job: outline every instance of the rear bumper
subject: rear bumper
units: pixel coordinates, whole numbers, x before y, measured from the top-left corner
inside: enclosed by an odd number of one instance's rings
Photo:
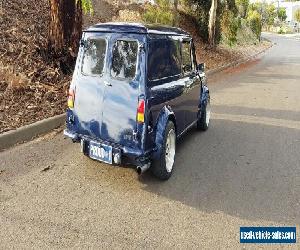
[[[88,155],[89,149],[89,143],[90,141],[94,141],[107,145],[111,146],[113,149],[113,155],[116,154],[120,154],[123,162],[125,157],[130,161],[128,162],[137,165],[144,164],[148,162],[149,162],[151,152],[146,152],[146,153],[141,150],[128,147],[106,141],[101,140],[92,138],[87,136],[75,133],[67,129],[66,128],[63,132],[64,136],[69,138],[74,142],[80,142],[81,144],[81,148],[84,154]]]
[[[79,142],[80,140],[79,136],[75,133],[70,132],[68,129],[65,129],[63,132],[64,136],[69,138],[72,139],[73,142]]]

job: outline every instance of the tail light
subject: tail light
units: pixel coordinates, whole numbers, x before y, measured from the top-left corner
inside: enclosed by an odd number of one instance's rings
[[[138,104],[137,115],[137,122],[140,123],[144,123],[144,119],[145,107],[145,101],[144,99],[140,99]]]
[[[74,108],[75,95],[75,91],[72,89],[70,89],[68,95],[68,107],[70,108]]]

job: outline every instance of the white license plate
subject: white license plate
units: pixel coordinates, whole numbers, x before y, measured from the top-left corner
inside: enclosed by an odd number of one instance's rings
[[[107,163],[112,164],[112,147],[104,144],[101,144],[97,142],[90,141],[89,146],[89,157],[96,160]]]

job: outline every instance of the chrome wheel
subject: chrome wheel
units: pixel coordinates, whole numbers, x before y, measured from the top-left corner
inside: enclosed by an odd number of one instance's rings
[[[168,134],[167,136],[166,145],[165,155],[166,169],[169,174],[172,171],[175,159],[176,141],[176,135],[174,129],[171,129]]]

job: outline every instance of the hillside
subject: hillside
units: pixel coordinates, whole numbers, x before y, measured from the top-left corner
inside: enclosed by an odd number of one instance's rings
[[[66,108],[66,92],[71,78],[72,70],[65,65],[63,59],[59,62],[50,60],[45,50],[47,42],[48,27],[49,21],[49,11],[48,0],[29,0],[25,1],[13,0],[3,0],[1,14],[0,31],[0,133],[52,116],[63,113]],[[182,13],[180,20],[180,27],[191,33],[195,39],[198,61],[207,63],[208,69],[212,69],[232,61],[245,55],[245,51],[250,51],[249,48],[235,49],[231,49],[220,47],[213,51],[206,49],[206,45],[202,42],[192,18]],[[116,1],[94,0],[94,16],[84,16],[84,25],[87,26],[93,23],[101,22],[139,19],[143,10],[141,6],[136,4],[132,4],[127,1]]]
[[[63,73],[60,66],[48,61],[43,50],[46,44],[49,20],[47,0],[30,0],[26,1],[10,0],[4,0],[2,5],[4,12],[1,14],[0,31],[0,133],[47,117],[62,113],[65,106],[65,90],[69,84],[70,76]]]

